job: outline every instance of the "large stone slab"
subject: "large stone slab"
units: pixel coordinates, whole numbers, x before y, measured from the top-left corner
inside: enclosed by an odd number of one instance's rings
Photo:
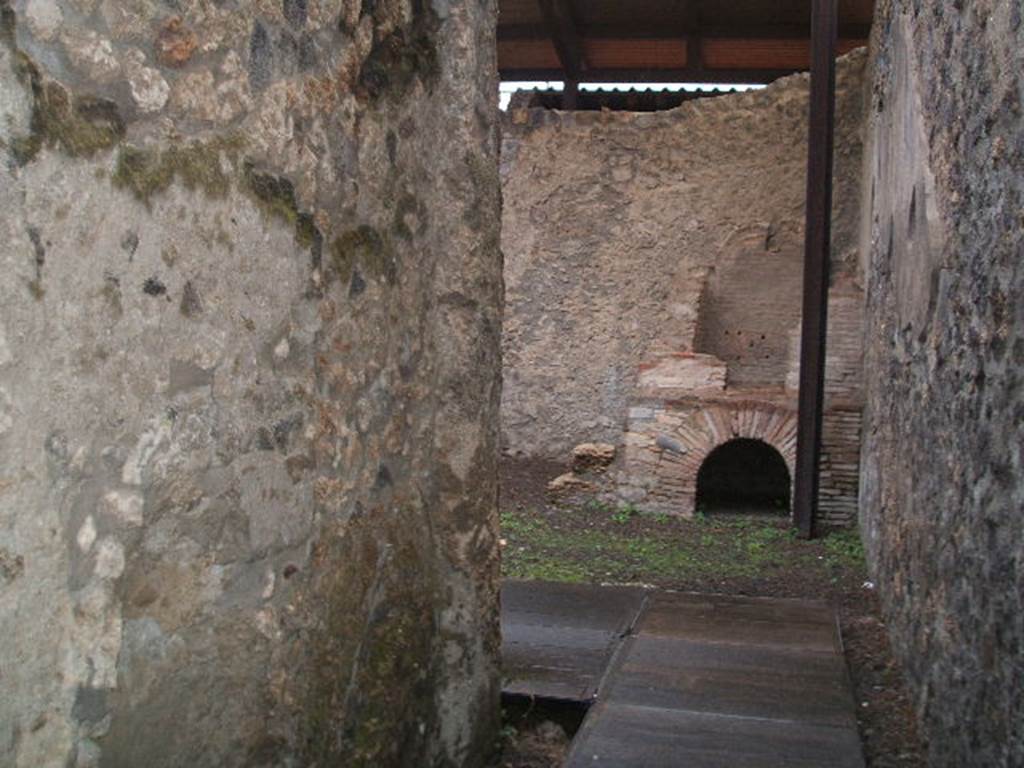
[[[614,654],[637,618],[646,596],[645,589],[628,587],[601,587],[589,585],[506,581],[502,588],[502,637],[503,691],[508,694],[533,696],[589,703],[595,695]]]
[[[836,766],[843,768],[863,768],[863,763],[854,706],[834,611],[820,601],[732,597],[651,591],[633,629],[616,652],[592,708],[574,742],[567,763],[570,768],[598,765],[610,768],[675,766],[764,768]]]

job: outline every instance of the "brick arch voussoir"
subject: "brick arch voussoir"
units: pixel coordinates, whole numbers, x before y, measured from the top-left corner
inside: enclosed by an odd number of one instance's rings
[[[680,464],[683,472],[682,483],[688,492],[696,493],[697,478],[700,468],[713,450],[733,440],[742,438],[758,440],[774,448],[781,456],[786,464],[792,482],[795,475],[797,418],[795,413],[782,409],[754,407],[732,409],[712,406],[697,412],[678,432],[679,438],[686,449],[684,459]]]

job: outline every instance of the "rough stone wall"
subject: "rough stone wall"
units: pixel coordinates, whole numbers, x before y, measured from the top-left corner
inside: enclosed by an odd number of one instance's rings
[[[640,365],[678,352],[710,353],[726,363],[728,386],[783,388],[797,353],[791,341],[799,326],[806,160],[807,76],[784,79],[763,90],[689,102],[677,109],[656,113],[565,113],[515,109],[505,116],[502,155],[504,202],[502,244],[506,262],[505,382],[502,405],[503,448],[511,453],[562,457],[578,442],[597,440],[620,444]],[[859,296],[858,244],[864,51],[841,59],[839,74],[834,267],[836,290]],[[856,350],[845,348],[831,370],[860,368],[859,338]],[[844,314],[859,314],[859,302],[832,303],[833,322],[848,328]]]
[[[218,1],[0,0],[0,689],[0,764],[15,766],[472,765],[491,744],[497,717],[496,472],[501,284],[492,2],[379,0]]]
[[[929,744],[932,766],[1012,766],[1024,764],[1024,436],[1024,188],[1024,27],[1018,2],[923,3],[889,0],[878,5],[873,46],[873,73],[864,257],[867,265],[866,418],[862,467],[862,522],[871,565],[882,596],[895,649],[915,691]]]

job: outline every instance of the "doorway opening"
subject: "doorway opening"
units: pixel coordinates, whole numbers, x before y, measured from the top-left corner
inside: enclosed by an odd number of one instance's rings
[[[790,496],[791,480],[789,471],[784,459],[774,447],[759,439],[739,438],[720,445],[709,453],[698,471],[696,509],[704,513],[726,513],[787,515],[790,510]]]

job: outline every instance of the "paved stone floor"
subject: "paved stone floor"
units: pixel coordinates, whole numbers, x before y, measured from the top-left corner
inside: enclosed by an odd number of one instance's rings
[[[506,693],[591,704],[566,763],[569,768],[604,766],[619,768],[864,768],[848,678],[834,612],[821,601],[683,594],[634,588],[510,581],[504,584],[502,622]]]

